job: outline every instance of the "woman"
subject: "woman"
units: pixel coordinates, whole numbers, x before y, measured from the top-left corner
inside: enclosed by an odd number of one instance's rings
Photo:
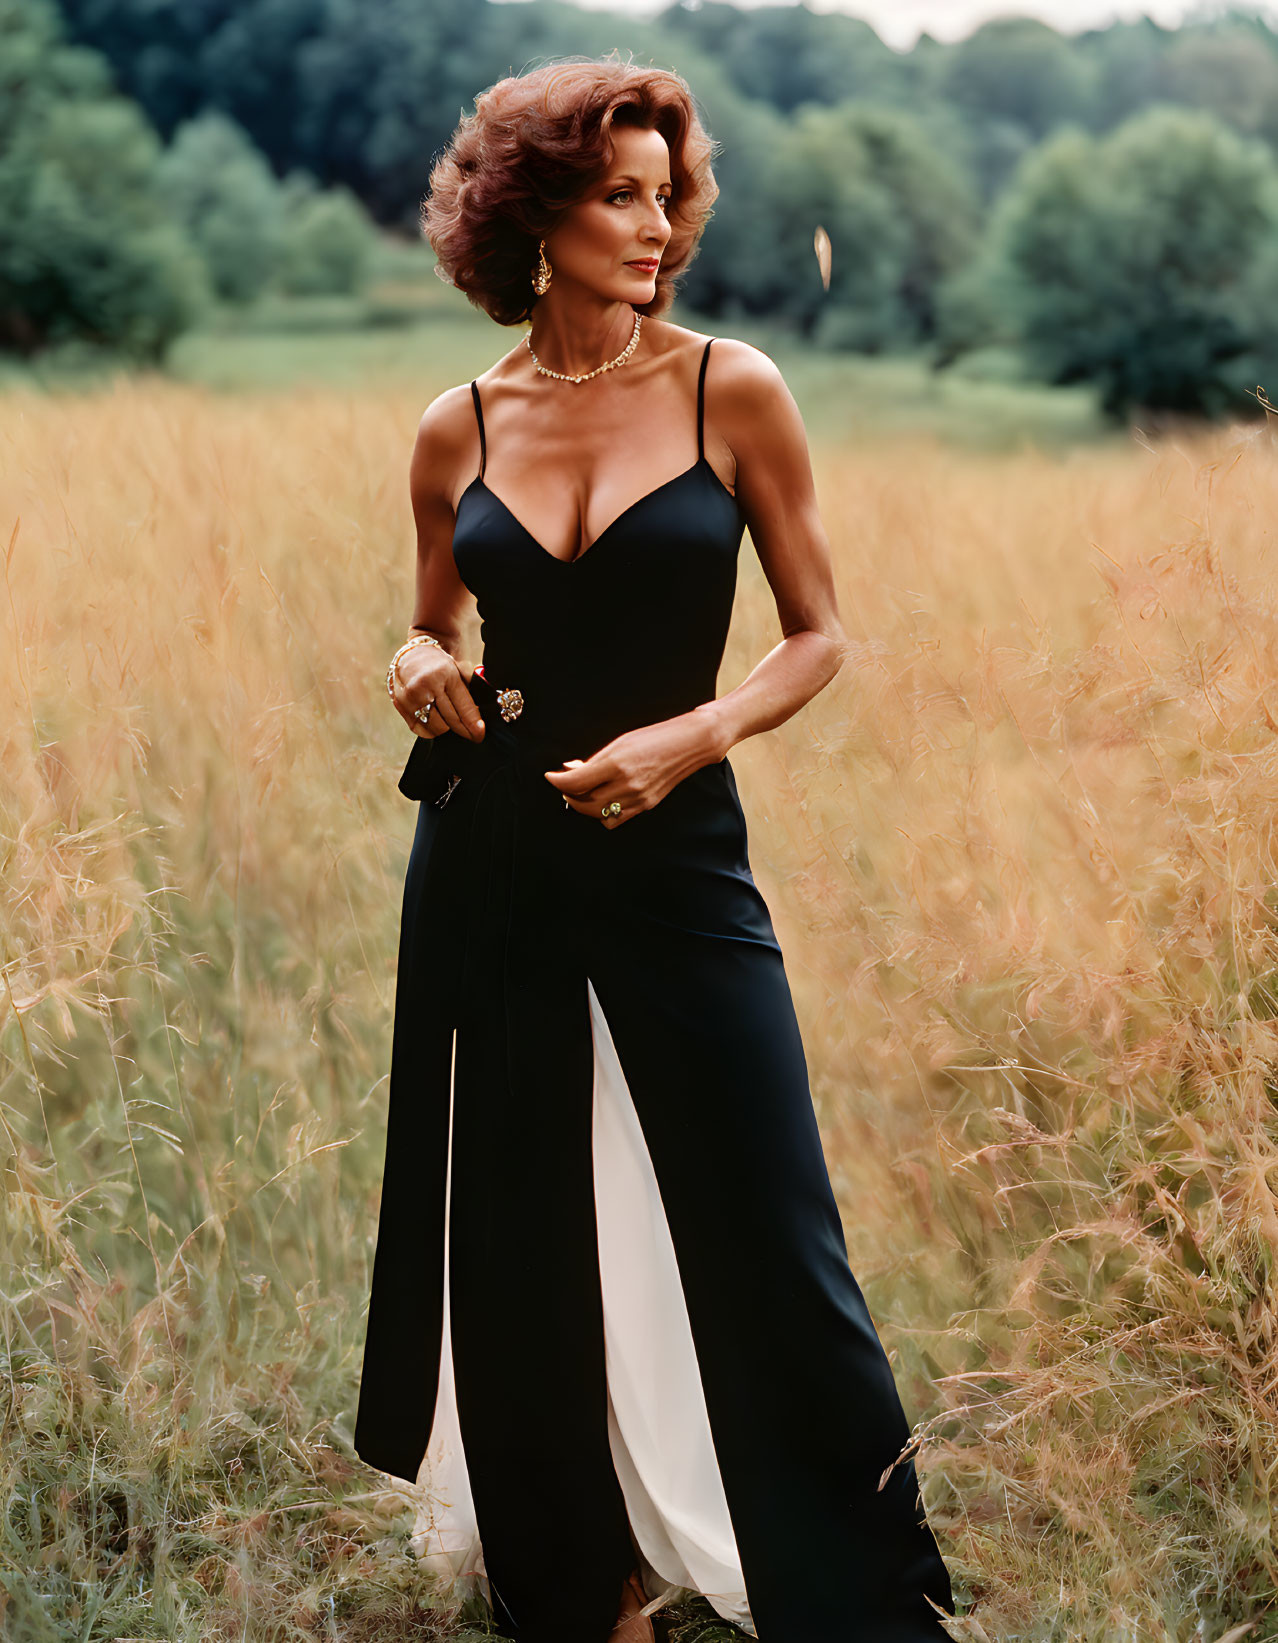
[[[746,829],[727,752],[744,738],[783,723],[832,680],[846,647],[799,411],[768,356],[738,341],[707,339],[661,319],[716,197],[709,139],[677,74],[575,59],[502,81],[480,97],[435,168],[423,226],[452,280],[501,324],[531,319],[531,334],[478,380],[440,395],[422,417],[410,471],[418,544],[415,623],[386,675],[393,702],[417,737],[400,788],[421,803],[403,903],[385,1175],[354,1447],[367,1463],[431,1490],[441,1546],[473,1552],[500,1630],[520,1643],[640,1643],[653,1637],[650,1611],[675,1587],[704,1592],[721,1615],[768,1643],[914,1643],[946,1637],[935,1605],[952,1608],[949,1579],[919,1502],[905,1413],[848,1259],[813,1113],[802,1044],[771,918],[750,874]],[[746,525],[775,595],[784,639],[733,692],[715,695]],[[459,617],[471,593],[482,617],[483,663],[459,656]]]

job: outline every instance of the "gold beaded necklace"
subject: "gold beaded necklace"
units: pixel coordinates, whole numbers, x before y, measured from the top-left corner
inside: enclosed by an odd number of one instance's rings
[[[643,316],[636,311],[634,329],[630,340],[625,349],[614,359],[585,374],[572,376],[554,372],[543,366],[538,359],[532,347],[530,335],[524,338],[536,368],[539,373],[556,379],[576,384],[589,380],[602,372],[618,367],[626,361],[634,350],[638,343]]]

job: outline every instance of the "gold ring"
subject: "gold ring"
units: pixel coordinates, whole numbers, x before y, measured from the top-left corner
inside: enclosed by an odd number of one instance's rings
[[[619,801],[613,801],[602,807],[601,815],[605,818],[612,816],[620,816],[622,807]]]

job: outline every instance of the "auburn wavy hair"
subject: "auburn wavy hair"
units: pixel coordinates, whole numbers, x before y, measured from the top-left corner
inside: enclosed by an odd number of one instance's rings
[[[474,115],[465,115],[430,172],[430,192],[421,205],[421,228],[437,255],[436,275],[465,292],[470,301],[505,326],[529,319],[537,299],[532,282],[539,244],[565,212],[605,176],[612,159],[611,128],[616,124],[658,130],[670,150],[672,196],[667,212],[673,227],[658,273],[653,299],[632,305],[644,315],[659,315],[671,305],[679,279],[698,253],[698,242],[719,192],[710,161],[723,149],[703,128],[688,84],[675,72],[623,63],[613,54],[606,58],[569,57],[497,82],[476,98]]]

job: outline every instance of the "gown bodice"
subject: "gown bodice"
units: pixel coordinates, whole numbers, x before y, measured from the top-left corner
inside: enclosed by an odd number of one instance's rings
[[[744,522],[739,504],[707,461],[704,450],[704,388],[710,341],[701,356],[697,408],[698,460],[627,506],[576,559],[564,560],[548,552],[484,480],[487,453],[482,404],[476,381],[471,384],[481,442],[481,469],[458,501],[452,547],[460,578],[476,598],[481,624],[483,677],[496,687],[521,691],[523,729],[573,746],[573,756],[585,758],[626,729],[669,718],[714,698],[731,616]]]

